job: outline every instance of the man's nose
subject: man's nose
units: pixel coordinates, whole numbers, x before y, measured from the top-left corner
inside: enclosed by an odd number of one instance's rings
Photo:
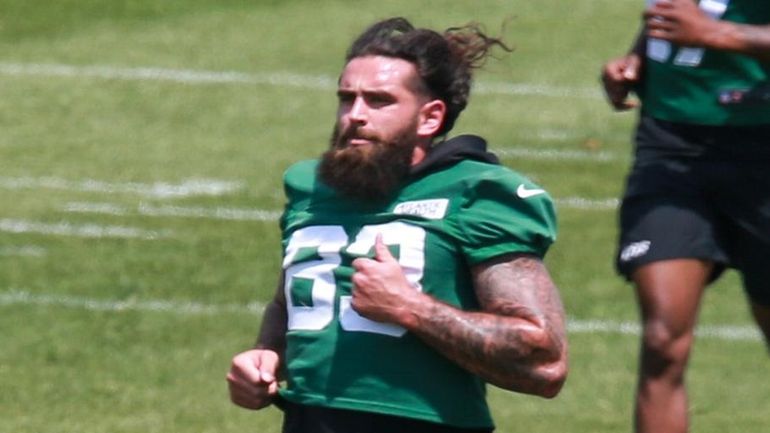
[[[351,121],[358,123],[365,123],[367,119],[368,112],[368,108],[364,99],[365,98],[357,97],[353,102],[353,103],[348,114]]]

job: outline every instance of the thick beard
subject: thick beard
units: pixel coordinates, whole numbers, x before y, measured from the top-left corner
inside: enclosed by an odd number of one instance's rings
[[[409,174],[413,152],[417,138],[412,128],[406,128],[390,141],[375,140],[373,144],[360,147],[351,147],[346,145],[348,137],[340,135],[339,128],[335,126],[331,139],[330,149],[323,154],[319,167],[319,175],[322,181],[346,197],[367,201],[381,201],[387,198],[399,187]]]

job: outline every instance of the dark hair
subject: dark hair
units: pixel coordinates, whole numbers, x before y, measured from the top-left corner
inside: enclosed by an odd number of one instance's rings
[[[442,34],[430,29],[416,28],[405,18],[397,17],[377,22],[364,31],[352,44],[346,55],[347,62],[355,58],[371,55],[378,55],[403,59],[414,64],[429,94],[445,103],[447,108],[445,119],[437,135],[444,135],[450,131],[459,115],[467,105],[469,97],[473,70],[483,65],[492,46],[498,46],[507,51],[512,51],[499,38],[487,37],[478,24],[473,23],[460,27],[449,28]]]

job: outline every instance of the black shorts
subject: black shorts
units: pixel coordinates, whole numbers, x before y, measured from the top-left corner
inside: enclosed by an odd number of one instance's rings
[[[494,429],[468,429],[448,426],[419,420],[366,412],[302,405],[279,399],[279,406],[284,412],[284,420],[282,433],[491,433]]]
[[[770,306],[770,127],[748,128],[719,128],[674,124],[643,117],[637,130],[637,158],[627,180],[626,190],[620,212],[620,237],[616,263],[618,271],[627,277],[638,267],[656,261],[681,258],[694,258],[715,262],[713,278],[717,278],[725,267],[733,267],[741,273],[746,291],[754,303]]]

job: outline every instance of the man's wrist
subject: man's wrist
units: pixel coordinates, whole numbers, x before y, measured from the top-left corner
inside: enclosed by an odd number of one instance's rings
[[[399,312],[396,320],[399,325],[409,330],[416,330],[420,325],[421,321],[421,317],[426,317],[431,314],[434,305],[437,301],[430,296],[421,292],[415,291],[413,295],[407,300],[404,303]]]
[[[723,51],[740,51],[744,49],[746,44],[742,37],[738,25],[725,21],[716,21],[710,30],[701,34],[703,42],[703,47],[709,49]]]

